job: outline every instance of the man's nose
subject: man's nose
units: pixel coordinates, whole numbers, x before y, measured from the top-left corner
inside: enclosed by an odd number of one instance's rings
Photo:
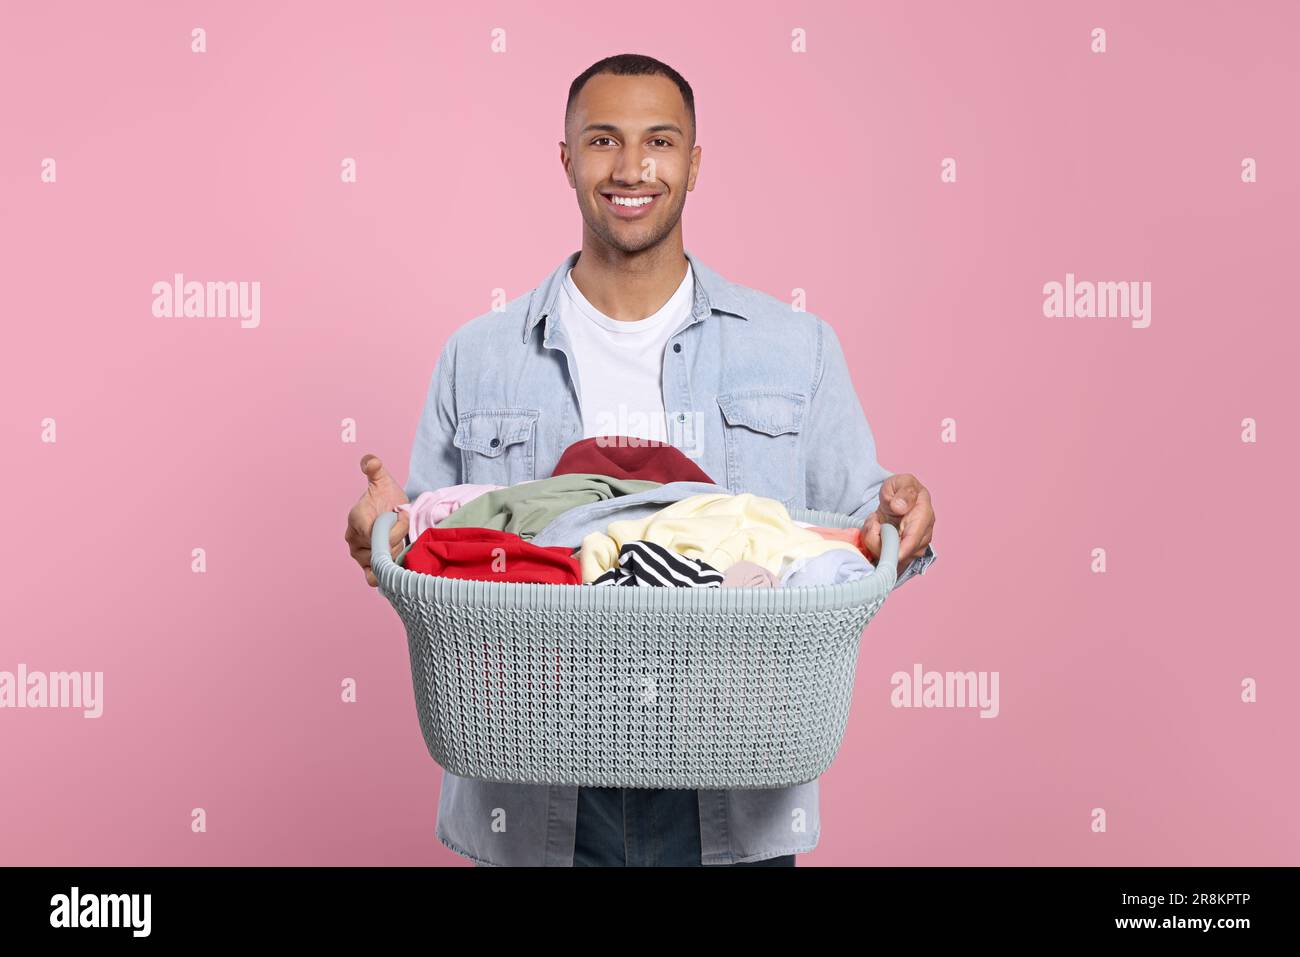
[[[617,185],[627,187],[635,187],[643,183],[644,156],[641,147],[629,145],[620,150],[613,174],[613,180]]]

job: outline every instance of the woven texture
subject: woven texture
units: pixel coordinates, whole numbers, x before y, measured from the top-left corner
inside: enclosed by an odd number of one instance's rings
[[[593,786],[680,788],[776,788],[816,779],[830,764],[841,742],[848,715],[861,633],[896,582],[892,563],[853,583],[799,588],[619,588],[464,581],[408,572],[377,547],[373,564],[380,588],[406,625],[417,711],[426,744],[433,759],[457,776],[488,781]],[[859,523],[847,515],[790,508],[791,517],[823,526],[850,527]],[[387,528],[377,529],[376,542],[387,541]]]

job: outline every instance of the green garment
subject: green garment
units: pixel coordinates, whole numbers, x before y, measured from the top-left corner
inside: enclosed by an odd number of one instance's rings
[[[560,514],[572,508],[660,487],[662,483],[645,480],[623,479],[592,473],[573,473],[517,484],[482,494],[466,503],[436,524],[436,528],[479,527],[514,533],[526,540],[530,539]]]

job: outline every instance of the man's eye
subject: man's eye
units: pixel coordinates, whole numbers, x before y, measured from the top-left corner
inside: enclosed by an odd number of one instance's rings
[[[656,138],[653,142],[657,143],[661,143],[667,146],[671,146],[672,142],[664,138]]]
[[[601,136],[596,138],[591,142],[594,146],[602,140],[612,140],[612,138],[608,136]]]

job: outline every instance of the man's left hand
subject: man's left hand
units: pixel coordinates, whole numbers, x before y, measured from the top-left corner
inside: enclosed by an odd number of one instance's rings
[[[881,553],[881,523],[891,524],[899,530],[900,540],[898,571],[900,575],[913,560],[923,554],[931,542],[935,516],[929,491],[910,472],[889,476],[882,485],[878,510],[868,518],[863,527],[862,540],[867,549],[877,558]]]

